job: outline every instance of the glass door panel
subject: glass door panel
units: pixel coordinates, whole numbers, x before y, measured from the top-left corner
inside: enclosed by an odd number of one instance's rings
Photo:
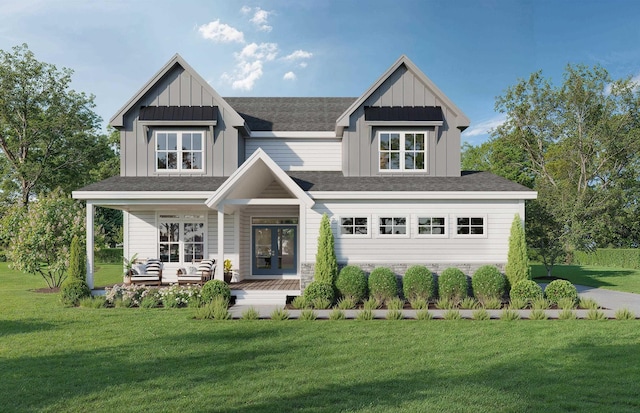
[[[277,226],[253,226],[253,273],[257,275],[278,275],[296,273],[297,269],[297,227],[293,226]]]

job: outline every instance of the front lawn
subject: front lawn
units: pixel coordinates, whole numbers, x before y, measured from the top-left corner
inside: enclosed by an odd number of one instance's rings
[[[61,308],[57,295],[36,293],[28,290],[42,287],[42,280],[7,270],[6,264],[0,264],[0,398],[3,411],[116,411],[120,412],[167,411],[273,412],[282,411],[329,412],[447,411],[464,412],[605,411],[616,412],[639,411],[640,355],[640,321],[442,321],[265,321],[193,321],[191,309],[107,309]]]
[[[640,270],[635,269],[570,265],[558,265],[553,267],[553,276],[565,279],[575,284],[626,292],[636,293],[640,293]],[[546,276],[546,270],[543,264],[531,265],[532,271],[532,275],[534,278]]]

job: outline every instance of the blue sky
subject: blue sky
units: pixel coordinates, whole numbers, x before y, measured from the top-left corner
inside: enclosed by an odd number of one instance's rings
[[[0,49],[6,50],[25,41],[39,60],[74,69],[73,88],[96,95],[96,111],[106,122],[174,53],[179,53],[223,96],[360,96],[401,54],[405,54],[471,118],[471,126],[463,135],[463,140],[476,144],[486,139],[488,130],[502,119],[494,110],[495,98],[510,85],[538,70],[560,83],[564,68],[568,63],[602,64],[615,79],[630,76],[640,78],[640,1],[623,0],[545,1],[484,0],[462,1],[396,0],[290,0],[268,1],[206,0],[92,0],[0,0]]]

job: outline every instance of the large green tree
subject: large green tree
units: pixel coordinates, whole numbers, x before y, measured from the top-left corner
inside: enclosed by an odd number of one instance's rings
[[[72,70],[65,68],[60,70],[54,65],[38,61],[26,45],[13,47],[12,52],[0,51],[0,187],[5,203],[18,202],[25,207],[36,193],[47,193],[58,187],[68,192],[94,180],[89,171],[115,155],[106,135],[99,133],[100,118],[93,112],[95,97],[70,89]]]
[[[615,80],[601,66],[568,65],[561,85],[554,85],[538,72],[508,88],[496,101],[496,109],[506,115],[506,121],[493,132],[490,141],[478,147],[464,148],[463,167],[480,166],[538,190],[539,197],[534,208],[527,208],[527,220],[546,220],[533,231],[527,231],[529,242],[535,234],[537,245],[546,246],[558,258],[563,250],[586,249],[609,245],[638,245],[638,208],[637,201],[640,173],[640,89],[630,78]],[[554,223],[554,228],[549,228],[548,223]]]

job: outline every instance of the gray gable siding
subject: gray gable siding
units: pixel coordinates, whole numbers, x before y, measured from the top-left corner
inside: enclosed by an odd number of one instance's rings
[[[168,176],[172,173],[156,173],[155,168],[155,144],[153,131],[160,129],[169,129],[161,126],[150,126],[148,134],[143,123],[139,119],[140,106],[218,106],[217,124],[212,137],[208,126],[192,126],[205,131],[205,173],[179,174],[183,176],[229,176],[243,160],[244,153],[239,150],[238,131],[225,122],[225,106],[207,91],[206,87],[177,63],[155,84],[125,116],[121,133],[121,176]],[[193,128],[190,126],[183,126],[174,129]]]
[[[343,142],[343,170],[346,176],[377,176],[390,174],[379,172],[379,157],[376,133],[382,129],[423,130],[427,131],[428,154],[427,171],[422,175],[437,176],[460,176],[460,136],[461,132],[458,128],[458,114],[449,105],[402,64],[379,86],[351,116],[349,127],[344,131]],[[416,106],[441,106],[444,117],[443,127],[403,127],[401,122],[391,123],[387,126],[371,126],[365,122],[364,113],[364,106],[389,106],[393,107]],[[420,173],[408,173],[404,175],[415,175]]]

